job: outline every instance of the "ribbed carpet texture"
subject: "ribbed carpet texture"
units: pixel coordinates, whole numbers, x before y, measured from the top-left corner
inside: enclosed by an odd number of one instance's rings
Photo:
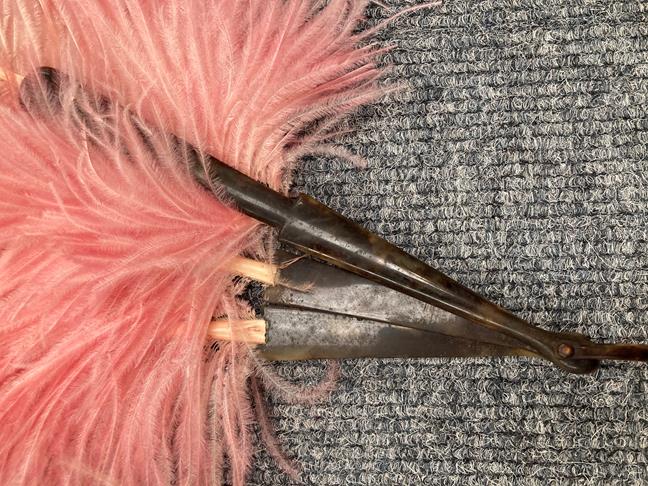
[[[383,60],[392,67],[389,81],[407,82],[405,90],[363,110],[353,119],[353,131],[341,142],[367,159],[367,168],[356,168],[336,159],[308,159],[297,175],[297,188],[316,197],[483,294],[537,324],[554,330],[584,332],[597,339],[648,342],[648,2],[635,1],[446,0],[443,6],[400,17],[380,35],[380,44],[396,46]],[[341,383],[329,401],[311,406],[290,405],[276,398],[272,402],[272,416],[284,445],[303,467],[302,483],[317,485],[447,485],[566,485],[648,485],[648,364],[607,364],[592,376],[570,376],[539,360],[508,359],[485,360],[372,360],[343,362]],[[297,382],[315,381],[321,375],[322,363],[278,364],[281,373]],[[252,485],[292,484],[261,452]],[[370,24],[386,18],[391,12],[377,5],[368,10]],[[410,4],[391,2],[394,11]]]

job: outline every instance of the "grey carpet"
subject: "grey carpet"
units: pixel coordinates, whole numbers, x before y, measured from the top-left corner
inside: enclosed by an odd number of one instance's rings
[[[297,186],[526,318],[552,329],[586,332],[599,339],[648,341],[648,3],[635,1],[447,0],[442,8],[418,12],[400,19],[383,33],[380,42],[397,46],[384,60],[394,65],[390,79],[408,81],[410,89],[362,111],[355,120],[356,132],[343,143],[367,158],[369,167],[358,170],[335,160],[309,159],[297,177]],[[341,385],[328,402],[312,406],[294,406],[274,399],[272,412],[283,444],[304,467],[304,483],[321,485],[462,484],[561,484],[648,484],[648,365],[608,364],[592,377],[569,376],[542,362],[519,359],[454,361],[344,361]],[[262,452],[251,484],[262,485],[291,484]],[[278,367],[285,376],[298,382],[316,379],[322,368],[320,364],[288,364]],[[372,21],[385,16],[383,9],[372,7],[368,13]]]

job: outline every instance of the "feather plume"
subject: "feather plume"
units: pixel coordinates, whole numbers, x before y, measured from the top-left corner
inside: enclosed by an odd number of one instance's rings
[[[227,468],[235,485],[243,484],[251,462],[253,411],[249,377],[258,370],[251,350],[243,344],[209,343],[205,333],[212,316],[247,319],[252,311],[238,297],[243,285],[233,283],[227,263],[240,254],[271,260],[265,244],[266,230],[197,186],[188,175],[187,162],[161,134],[152,139],[157,148],[154,155],[128,122],[132,114],[161,131],[177,135],[275,189],[287,190],[291,167],[304,153],[335,150],[328,144],[339,118],[380,94],[374,61],[381,51],[368,44],[357,28],[365,7],[365,1],[333,0],[324,5],[312,0],[222,1],[176,0],[8,0],[1,3],[0,70],[29,74],[40,66],[52,66],[69,76],[69,91],[61,94],[61,112],[55,117],[36,118],[18,106],[18,78],[3,81],[0,116],[0,484],[220,484]],[[109,112],[89,101],[85,109],[100,131],[79,130],[77,84],[116,102]]]

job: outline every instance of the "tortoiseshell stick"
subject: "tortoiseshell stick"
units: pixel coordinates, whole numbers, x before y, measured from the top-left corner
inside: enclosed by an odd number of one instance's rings
[[[374,281],[514,339],[536,354],[549,360],[566,371],[577,373],[587,373],[596,369],[601,359],[619,359],[648,361],[648,345],[607,345],[594,343],[584,335],[552,332],[534,326],[465,287],[433,268],[304,194],[291,198],[281,195],[177,137],[167,134],[176,148],[189,161],[194,178],[205,187],[223,194],[242,212],[277,229],[279,240],[309,255]],[[35,115],[56,115],[61,89],[67,78],[51,68],[40,68],[37,72],[27,75],[21,84],[21,99],[24,106]],[[103,107],[108,101],[103,97],[83,92],[82,87],[76,87],[85,101],[94,100],[96,106]],[[132,122],[136,128],[140,128],[144,138],[152,129],[133,117]],[[77,122],[82,124],[89,118],[81,111]],[[92,133],[93,126],[82,127]]]
[[[291,283],[290,287],[279,285],[267,287],[263,295],[263,313],[267,326],[265,345],[258,348],[259,353],[267,359],[282,360],[379,357],[386,358],[517,356],[537,356],[527,345],[505,335],[351,273],[311,259],[301,259],[282,269],[280,280]],[[277,261],[291,260],[291,255],[280,253]]]

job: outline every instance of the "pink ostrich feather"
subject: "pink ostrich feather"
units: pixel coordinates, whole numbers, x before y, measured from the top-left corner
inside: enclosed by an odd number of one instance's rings
[[[244,484],[254,450],[251,428],[255,420],[250,376],[260,370],[248,345],[210,342],[205,332],[213,315],[242,320],[252,315],[228,269],[229,260],[242,254],[269,261],[265,229],[194,184],[182,155],[165,149],[163,136],[156,141],[162,148],[153,156],[124,121],[129,112],[162,131],[174,133],[273,188],[286,191],[291,166],[304,153],[335,150],[329,144],[339,118],[382,93],[376,82],[381,72],[373,63],[382,50],[366,44],[366,35],[357,30],[366,5],[364,1],[334,0],[324,3],[311,0],[158,0],[6,0],[1,4],[0,67],[6,72],[31,73],[39,66],[53,66],[90,91],[107,96],[124,110],[91,115],[120,136],[94,137],[78,129],[70,92],[57,119],[37,119],[19,107],[17,80],[3,82],[0,115],[0,485],[57,484],[221,484],[227,468],[235,485]],[[273,452],[278,448],[266,431],[262,435]],[[265,412],[256,414],[265,423]]]

